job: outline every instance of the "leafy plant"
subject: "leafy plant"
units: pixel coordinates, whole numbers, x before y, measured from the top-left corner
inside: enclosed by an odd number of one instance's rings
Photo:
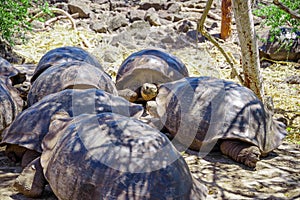
[[[47,9],[48,5],[46,2],[40,2],[36,0],[1,0],[0,3],[0,40],[5,41],[12,45],[14,44],[14,39],[12,38],[16,35],[15,34],[23,32],[25,30],[30,30],[31,27],[29,22],[28,21],[29,18],[33,16],[29,13],[29,8],[38,7],[39,7],[46,13],[50,11]]]
[[[270,27],[270,32],[272,37],[270,39],[271,42],[274,41],[275,37],[279,35],[281,32],[281,27],[287,27],[292,28],[292,32],[296,32],[297,30],[299,31],[300,24],[300,20],[291,17],[291,15],[273,4],[266,5],[262,4],[259,4],[257,9],[252,10],[254,15],[264,18],[263,19],[263,24]],[[300,1],[292,0],[281,0],[280,2],[290,9],[294,11],[297,11],[300,15]]]

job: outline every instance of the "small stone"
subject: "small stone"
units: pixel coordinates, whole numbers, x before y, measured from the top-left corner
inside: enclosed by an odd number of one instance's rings
[[[91,29],[98,33],[106,33],[108,28],[106,24],[107,23],[100,22],[102,21],[98,21],[93,23],[92,22]]]
[[[68,6],[70,14],[73,14],[78,13],[80,18],[89,18],[91,13],[93,12],[88,8],[90,7],[82,2],[78,1],[72,1],[72,2],[68,4]]]
[[[164,9],[165,6],[163,2],[162,4],[160,0],[155,0],[157,1],[146,2],[142,2],[139,7],[139,9],[145,10],[149,10],[150,8],[154,8],[157,12],[157,10],[161,10]]]
[[[169,35],[166,36],[162,39],[161,40],[162,43],[174,43],[174,39]]]
[[[129,10],[128,17],[131,22],[132,22],[140,20],[144,20],[144,17],[146,12],[143,10],[138,10],[134,9],[130,11]]]
[[[115,31],[120,28],[123,27],[127,26],[129,24],[128,20],[124,14],[117,13],[116,16],[110,17],[109,21],[108,22],[108,29],[111,31]]]
[[[160,26],[161,24],[159,16],[157,12],[155,12],[154,8],[150,8],[146,13],[145,18],[145,20],[149,22],[151,24],[149,25],[156,26]]]
[[[175,2],[168,4],[167,8],[168,7],[167,11],[170,13],[174,13],[178,14],[181,10],[181,6],[178,2]]]
[[[289,84],[300,84],[300,76],[298,75],[293,75],[288,77],[283,81]]]

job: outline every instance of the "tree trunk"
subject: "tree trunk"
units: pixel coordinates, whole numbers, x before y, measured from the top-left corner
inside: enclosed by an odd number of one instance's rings
[[[251,0],[233,0],[233,7],[238,34],[241,49],[242,53],[242,64],[244,76],[244,85],[249,88],[257,95],[260,100],[263,100],[264,94],[263,88],[261,80],[259,55],[258,51],[257,40],[254,27],[253,17],[251,9]]]
[[[231,0],[222,0],[222,12],[221,29],[221,39],[225,40],[229,38],[231,36],[231,32],[232,14],[232,4]]]

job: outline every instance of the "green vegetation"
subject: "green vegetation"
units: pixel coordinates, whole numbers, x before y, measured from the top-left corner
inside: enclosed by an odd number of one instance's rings
[[[253,11],[254,15],[264,18],[263,23],[263,25],[269,26],[271,29],[272,36],[271,41],[275,39],[276,35],[280,34],[280,27],[290,27],[294,33],[297,29],[299,31],[300,24],[300,20],[292,17],[290,14],[281,9],[277,6],[273,4],[263,5],[265,4],[259,4],[258,8]],[[290,0],[280,0],[281,3],[291,10],[292,10],[300,14],[300,1]]]
[[[30,7],[31,8],[39,8],[39,9],[44,11],[44,12],[48,13],[48,6],[47,2],[43,1],[31,0],[1,0],[0,3],[0,40],[2,41],[6,41],[10,44],[12,45],[14,43],[14,39],[13,39],[16,34],[21,33],[26,30],[30,30],[30,23],[27,21],[33,16],[29,12]]]

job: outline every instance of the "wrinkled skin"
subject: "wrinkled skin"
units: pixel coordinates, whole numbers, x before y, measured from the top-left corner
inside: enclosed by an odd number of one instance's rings
[[[45,177],[44,178],[42,167],[40,161],[40,157],[38,157],[32,161],[24,168],[22,172],[17,178],[14,184],[14,187],[21,193],[28,197],[37,197],[41,196],[45,186],[46,182]]]
[[[251,167],[255,167],[257,162],[261,159],[260,158],[261,153],[258,147],[254,145],[249,144],[242,141],[236,140],[225,140],[220,144],[220,149],[223,154],[228,156],[237,162],[245,164],[247,166]]]
[[[157,94],[158,89],[156,85],[155,84],[145,83],[142,86],[134,91],[128,88],[121,90],[118,91],[118,95],[126,99],[131,102],[143,102],[151,100],[155,98]]]

